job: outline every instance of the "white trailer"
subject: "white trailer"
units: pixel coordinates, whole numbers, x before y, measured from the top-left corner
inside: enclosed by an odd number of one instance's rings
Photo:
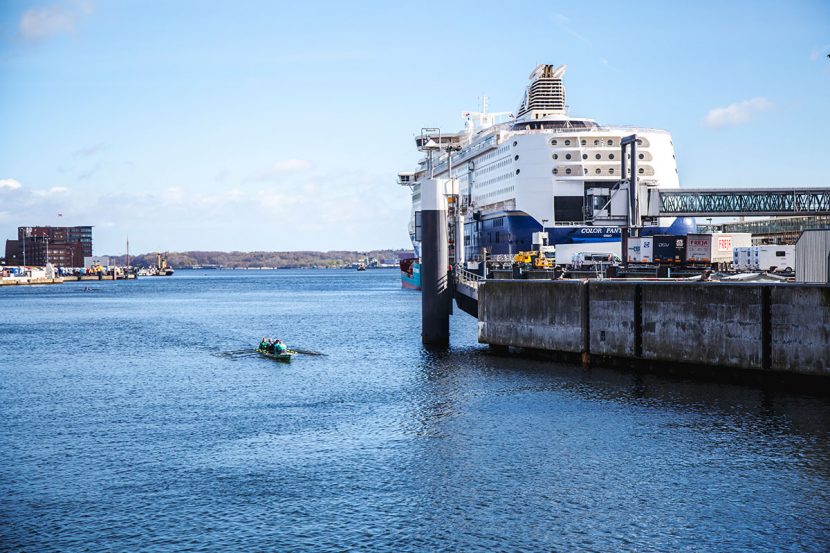
[[[733,250],[733,269],[737,271],[750,270],[750,247],[735,247]]]
[[[751,247],[751,233],[714,233],[712,234],[688,234],[686,258],[687,262],[724,265],[734,262],[733,250],[737,247]]]
[[[641,238],[637,237],[630,237],[628,240],[628,263],[639,263],[642,261],[641,250]]]
[[[750,259],[749,263],[752,270],[765,271],[792,271],[795,267],[795,245],[766,245],[764,246],[752,246],[750,253]]]

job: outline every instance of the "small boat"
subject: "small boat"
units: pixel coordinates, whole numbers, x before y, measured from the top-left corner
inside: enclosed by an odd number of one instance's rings
[[[255,350],[260,354],[270,359],[278,361],[286,362],[290,362],[292,357],[296,352],[287,349],[284,353],[278,354],[271,353],[264,351],[260,349]]]

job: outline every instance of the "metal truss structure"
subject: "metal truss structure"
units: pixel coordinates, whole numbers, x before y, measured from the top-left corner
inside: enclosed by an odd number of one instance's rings
[[[659,215],[664,216],[764,216],[809,215],[830,215],[830,188],[769,188],[767,189],[733,189],[729,190],[703,189],[659,190]]]

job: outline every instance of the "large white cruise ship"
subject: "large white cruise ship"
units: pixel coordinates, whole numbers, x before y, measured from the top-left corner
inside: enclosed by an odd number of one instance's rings
[[[397,183],[411,187],[412,205],[410,232],[417,256],[420,248],[415,236],[415,215],[420,209],[420,178],[456,178],[460,197],[460,209],[465,213],[463,261],[477,259],[483,247],[493,256],[509,256],[532,248],[531,234],[543,229],[548,232],[551,244],[584,243],[586,250],[620,252],[620,228],[592,226],[586,203],[589,189],[612,188],[621,178],[621,139],[632,134],[637,136],[637,171],[640,183],[662,188],[679,188],[679,181],[673,145],[669,132],[663,130],[601,125],[592,120],[568,115],[562,78],[567,67],[541,64],[532,73],[516,114],[478,112],[465,114],[465,129],[457,133],[442,133],[435,129],[426,129],[415,139],[418,150],[425,151],[428,143],[436,151],[421,159],[417,171],[399,173]],[[643,234],[686,234],[694,231],[694,220],[663,218],[658,226],[645,229]]]

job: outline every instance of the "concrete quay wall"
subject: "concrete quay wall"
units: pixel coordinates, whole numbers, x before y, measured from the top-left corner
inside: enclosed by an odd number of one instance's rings
[[[580,281],[562,281],[551,287],[551,281],[533,280],[487,281],[478,287],[479,314],[478,333],[480,342],[494,345],[522,347],[578,353],[585,350],[587,338],[585,325],[587,306],[587,288]]]
[[[558,352],[576,353],[650,362],[673,363],[822,375],[830,376],[830,285],[593,281],[488,281],[479,287],[479,342],[500,346],[513,346]]]

